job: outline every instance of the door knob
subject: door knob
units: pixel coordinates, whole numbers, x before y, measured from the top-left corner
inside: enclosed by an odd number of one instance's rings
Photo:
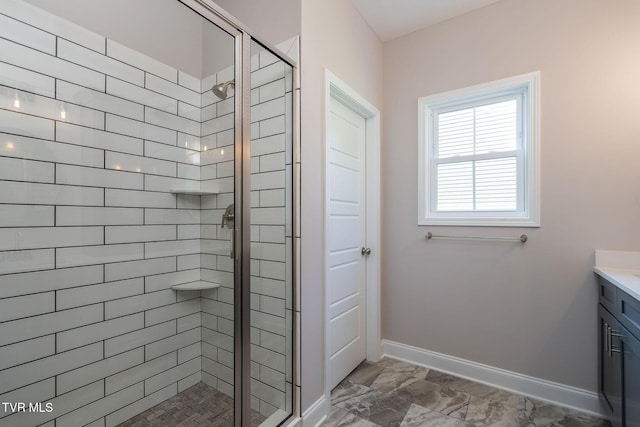
[[[361,254],[364,255],[370,255],[371,253],[371,249],[369,248],[362,247],[361,250]]]

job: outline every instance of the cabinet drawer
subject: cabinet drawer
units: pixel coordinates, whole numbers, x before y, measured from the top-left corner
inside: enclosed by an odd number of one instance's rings
[[[617,294],[618,288],[614,285],[602,277],[598,276],[599,288],[599,302],[608,310],[613,314],[616,310],[617,298]]]
[[[618,289],[617,293],[618,297],[618,319],[636,338],[640,338],[640,302],[623,291]]]

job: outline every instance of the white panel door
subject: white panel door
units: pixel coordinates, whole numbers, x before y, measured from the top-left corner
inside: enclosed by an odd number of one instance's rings
[[[366,282],[365,259],[360,250],[366,245],[365,154],[366,124],[365,119],[336,100],[331,97],[330,112],[328,119],[328,222],[327,226],[328,272],[327,283],[328,301],[327,314],[329,321],[329,373],[331,390],[366,358],[366,313],[365,296]]]

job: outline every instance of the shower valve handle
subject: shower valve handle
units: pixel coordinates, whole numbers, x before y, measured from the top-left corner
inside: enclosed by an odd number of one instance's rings
[[[224,228],[227,223],[233,222],[234,218],[234,215],[232,214],[226,214],[226,213],[222,215],[221,226],[222,230]]]
[[[233,223],[235,219],[234,205],[230,204],[226,209],[222,216],[221,227],[223,229],[226,224],[229,228],[233,228]]]

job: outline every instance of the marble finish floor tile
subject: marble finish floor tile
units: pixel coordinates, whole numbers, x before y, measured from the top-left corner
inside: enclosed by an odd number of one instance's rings
[[[368,389],[366,393],[361,393],[355,394],[343,400],[337,401],[334,406],[347,412],[376,424],[382,427],[392,427],[397,426],[401,423],[409,408],[411,403],[405,397],[392,393],[382,393],[372,389]]]
[[[347,376],[343,382],[348,382],[368,386],[372,384],[384,368],[376,364],[372,364],[368,362],[363,362],[351,373]]]
[[[328,427],[379,427],[378,425],[371,422],[367,420],[360,418],[353,414],[338,408],[332,408],[331,412],[327,420],[323,424],[323,426]]]
[[[447,416],[435,411],[424,408],[418,405],[412,404],[399,427],[473,427],[473,425],[461,420]]]
[[[610,427],[610,422],[587,414],[579,413],[575,411],[534,400],[535,407],[531,414],[531,418],[535,427],[572,427],[576,426],[587,427]]]
[[[556,406],[507,391],[401,361],[387,358],[375,363],[363,363],[333,390],[331,396],[332,413],[324,423],[324,427],[360,426],[365,427],[412,427],[416,426],[453,427],[610,427],[609,422],[592,416]]]
[[[457,391],[450,388],[441,386],[424,380],[419,380],[397,390],[395,394],[401,396],[405,399],[420,406],[436,411],[454,418],[464,420],[466,416],[470,396],[466,393]]]
[[[396,371],[385,368],[375,380],[370,387],[378,391],[387,393],[399,390],[408,386],[413,383],[424,380],[424,378],[400,371]]]
[[[406,362],[398,360],[385,357],[376,363],[377,366],[397,372],[406,374],[410,374],[419,378],[425,379],[430,370],[427,368],[419,366]]]
[[[473,425],[497,427],[533,427],[535,426],[528,415],[523,411],[513,407],[504,404],[500,402],[473,396],[470,399],[465,420]]]
[[[343,402],[358,398],[366,394],[370,391],[370,388],[358,384],[352,383],[343,382],[334,389],[331,394],[331,405],[336,407],[340,407]]]
[[[524,411],[530,413],[533,408],[533,403],[529,398],[487,385],[460,378],[452,375],[433,370],[430,370],[427,376],[427,380],[434,383],[467,393],[473,396],[487,399],[501,403]]]

